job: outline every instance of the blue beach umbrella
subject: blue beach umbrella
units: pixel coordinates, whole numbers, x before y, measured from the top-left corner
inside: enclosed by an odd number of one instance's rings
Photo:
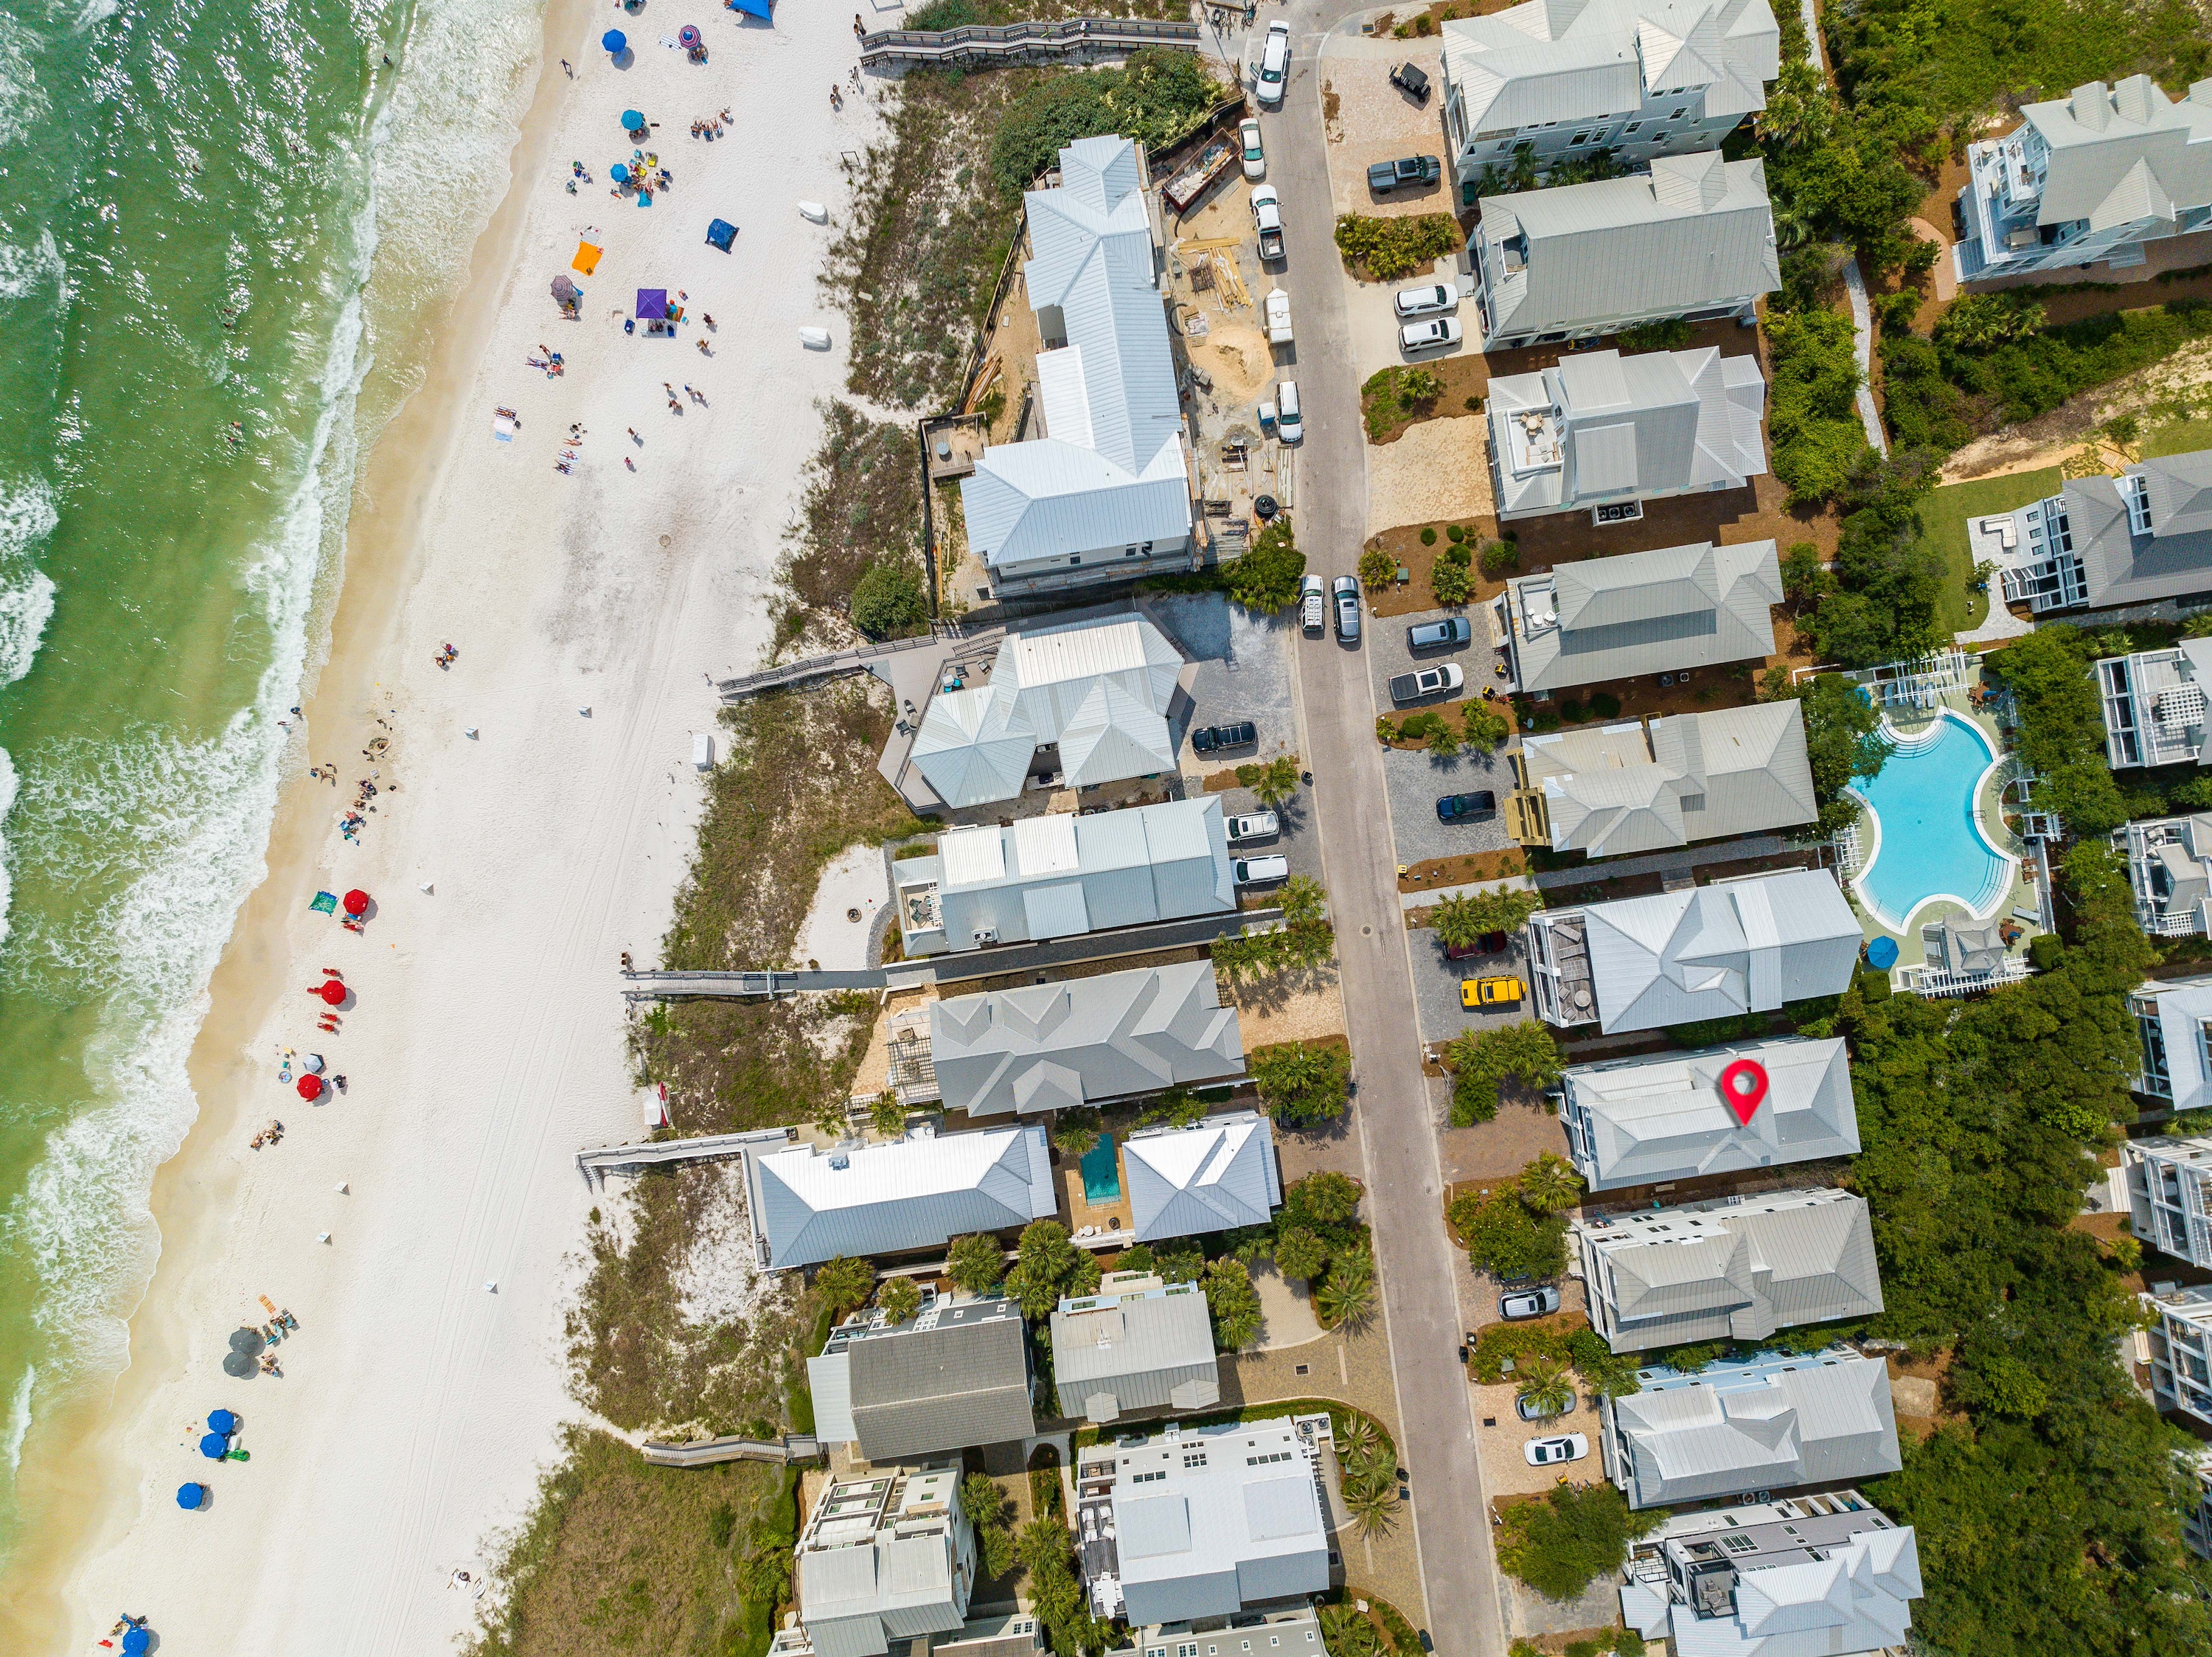
[[[205,1488],[198,1483],[188,1483],[179,1487],[176,1496],[177,1505],[182,1509],[188,1511],[196,1510],[201,1507],[206,1496]]]
[[[204,1435],[199,1444],[200,1453],[207,1459],[221,1460],[228,1455],[228,1442],[226,1435],[217,1433],[210,1433]]]
[[[629,175],[628,166],[621,163],[617,163],[610,168],[610,177],[618,185],[628,181]]]
[[[611,54],[618,56],[624,52],[627,46],[626,36],[620,30],[609,30],[602,36],[602,47]]]
[[[620,117],[621,124],[626,131],[635,132],[640,131],[646,126],[646,119],[641,113],[633,109],[624,111]]]
[[[239,1418],[230,1410],[220,1408],[210,1413],[207,1418],[207,1425],[210,1432],[228,1435],[234,1434],[239,1429]]]
[[[121,1649],[126,1657],[141,1657],[149,1650],[151,1636],[145,1629],[134,1627],[125,1633],[121,1643]]]

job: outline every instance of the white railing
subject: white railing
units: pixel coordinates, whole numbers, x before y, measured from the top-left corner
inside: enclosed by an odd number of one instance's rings
[[[1962,996],[1990,990],[2027,978],[2030,971],[2024,962],[2008,959],[2002,967],[1985,972],[1954,972],[1923,966],[1899,969],[1897,988],[1930,999]]]

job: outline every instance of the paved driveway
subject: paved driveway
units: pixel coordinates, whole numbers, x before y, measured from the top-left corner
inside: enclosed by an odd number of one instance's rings
[[[1480,1030],[1527,1021],[1532,1015],[1527,990],[1528,972],[1524,937],[1517,933],[1510,936],[1506,952],[1455,961],[1445,959],[1442,941],[1432,929],[1424,928],[1407,933],[1422,1044],[1444,1044],[1469,1029]],[[1460,999],[1462,980],[1493,976],[1510,976],[1522,980],[1524,999],[1515,1008],[1469,1010],[1462,1006]]]
[[[1190,691],[1192,704],[1174,730],[1184,776],[1200,776],[1297,750],[1298,740],[1287,649],[1297,630],[1287,616],[1255,617],[1219,594],[1152,595],[1143,600],[1143,612],[1196,660]],[[1189,747],[1189,733],[1212,725],[1249,719],[1258,726],[1257,744],[1210,755],[1200,755]]]
[[[1280,825],[1279,832],[1271,838],[1238,842],[1231,847],[1231,856],[1239,858],[1281,854],[1287,859],[1291,874],[1324,879],[1323,860],[1311,790],[1303,789],[1277,807],[1264,807],[1250,789],[1235,788],[1218,793],[1224,815],[1231,816],[1274,809]],[[1257,892],[1271,897],[1275,888],[1252,888]]]
[[[1342,993],[1361,1086],[1352,1118],[1370,1190],[1391,1193],[1372,1210],[1383,1311],[1407,1451],[1420,1471],[1411,1505],[1425,1592],[1425,1623],[1442,1657],[1502,1657],[1504,1641],[1468,1391],[1454,1353],[1462,1327],[1451,1250],[1441,1222],[1442,1181],[1436,1126],[1419,1063],[1418,1026],[1396,882],[1381,751],[1374,738],[1375,703],[1362,653],[1334,647],[1299,649],[1293,658],[1316,784],[1314,797],[1339,945]],[[1364,534],[1367,490],[1357,378],[1336,253],[1316,60],[1322,32],[1352,13],[1337,0],[1304,0],[1285,9],[1292,29],[1293,64],[1283,110],[1264,117],[1273,177],[1284,194],[1289,256],[1284,280],[1298,315],[1307,435],[1300,470],[1307,483],[1298,536],[1311,570],[1325,577],[1353,573]]]
[[[1419,750],[1379,750],[1390,809],[1396,864],[1413,864],[1431,859],[1504,849],[1514,844],[1505,826],[1504,800],[1513,783],[1503,750],[1485,757],[1464,749],[1447,760]],[[1496,795],[1500,807],[1494,815],[1469,821],[1440,822],[1435,803],[1443,795],[1487,790]]]

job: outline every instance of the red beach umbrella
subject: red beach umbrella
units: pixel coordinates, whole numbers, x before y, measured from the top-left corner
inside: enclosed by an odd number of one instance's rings
[[[332,1007],[339,1006],[345,1001],[347,992],[345,986],[338,980],[332,978],[325,981],[318,990],[311,993],[318,994],[324,1002]]]
[[[297,1093],[303,1100],[312,1102],[317,1100],[324,1090],[325,1084],[318,1075],[307,1075],[301,1077],[296,1085]]]
[[[353,889],[343,894],[343,904],[346,913],[349,916],[357,917],[364,913],[370,902],[369,894],[359,889]]]

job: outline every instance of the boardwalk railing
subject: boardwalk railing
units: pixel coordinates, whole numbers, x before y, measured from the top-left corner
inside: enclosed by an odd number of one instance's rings
[[[805,660],[716,682],[717,692],[724,702],[736,702],[762,692],[864,672],[873,661],[905,651],[932,647],[946,639],[959,639],[964,633],[957,623],[934,623],[927,634],[859,646],[829,655]]]
[[[1150,46],[1179,46],[1196,49],[1201,35],[1195,22],[1128,19],[1087,18],[1046,21],[1027,21],[1000,26],[972,25],[944,31],[883,31],[863,35],[861,64],[1023,62],[1099,50],[1133,50]]]
[[[880,989],[886,977],[883,968],[845,972],[810,970],[762,972],[634,972],[623,973],[625,999],[634,1002],[788,997],[800,992]]]
[[[749,1148],[787,1142],[784,1131],[780,1130],[751,1131],[684,1139],[641,1142],[579,1151],[576,1164],[589,1182],[601,1183],[606,1172],[694,1161],[725,1160],[743,1155]]]
[[[673,1444],[647,1440],[640,1446],[644,1460],[653,1465],[679,1467],[698,1466],[742,1459],[784,1464],[818,1461],[823,1452],[813,1435],[793,1435],[779,1440],[758,1441],[731,1436],[681,1444]]]

